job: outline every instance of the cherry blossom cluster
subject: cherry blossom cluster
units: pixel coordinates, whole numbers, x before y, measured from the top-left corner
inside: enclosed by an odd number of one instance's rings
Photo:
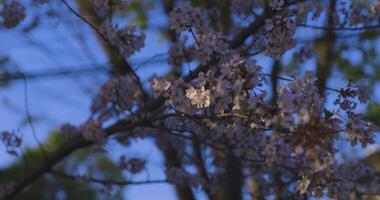
[[[301,124],[306,124],[310,122],[313,118],[319,118],[320,113],[322,112],[325,100],[320,95],[319,97],[318,89],[315,85],[316,80],[315,76],[312,71],[307,71],[303,78],[296,78],[295,80],[291,81],[285,86],[280,87],[278,93],[278,109],[279,107],[278,119],[277,119],[281,126],[290,128],[292,130],[297,126]]]
[[[121,156],[119,160],[119,165],[123,170],[127,170],[131,172],[132,174],[136,174],[142,171],[145,167],[146,161],[142,159],[138,158],[131,158],[127,159],[125,156]]]
[[[375,0],[377,1],[372,5],[370,6],[369,11],[370,9],[370,14],[373,16],[377,14],[380,8],[380,2],[379,0]]]
[[[278,89],[278,100],[275,108],[264,98],[266,93],[259,89],[262,82],[261,69],[252,62],[248,62],[237,56],[233,56],[230,61],[222,65],[220,70],[216,67],[206,73],[200,73],[198,77],[187,83],[182,79],[176,81],[172,84],[165,80],[154,79],[154,88],[168,99],[168,103],[180,116],[169,119],[167,126],[176,131],[183,132],[189,131],[207,143],[225,150],[226,146],[233,146],[234,155],[257,161],[264,160],[268,165],[300,168],[298,175],[304,178],[299,180],[298,188],[301,193],[306,193],[310,185],[319,185],[312,190],[315,195],[326,187],[310,177],[329,177],[335,170],[336,165],[334,155],[338,152],[332,145],[338,140],[340,132],[345,132],[348,140],[352,141],[353,146],[358,140],[364,146],[369,143],[373,143],[375,127],[354,115],[346,114],[347,120],[341,115],[338,108],[334,111],[328,111],[325,107],[325,98],[319,95],[319,91],[315,84],[316,79],[313,72],[307,71],[304,76],[296,77],[292,80]],[[363,93],[355,92],[354,97],[364,100],[368,97]],[[224,162],[213,163],[218,166]],[[187,117],[182,119],[181,115]],[[354,88],[359,88],[359,84]],[[340,90],[342,92],[348,88]],[[267,134],[268,130],[273,130]]]
[[[90,120],[80,126],[80,128],[83,138],[88,141],[103,141],[105,138],[106,133],[103,130],[101,126],[102,124],[98,121],[94,120]]]
[[[182,187],[205,187],[217,191],[216,183],[209,182],[225,175],[227,162],[225,157],[214,156],[211,165],[215,168],[211,171],[206,169],[209,176],[205,177],[191,171],[186,167],[199,165],[194,151],[189,151],[187,146],[199,142],[202,150],[211,149],[216,152],[241,159],[243,168],[253,170],[255,179],[262,180],[265,195],[269,195],[272,186],[266,179],[272,179],[278,171],[289,178],[296,188],[296,195],[328,196],[335,199],[347,198],[351,191],[367,194],[378,193],[378,178],[373,178],[367,182],[362,182],[365,177],[375,176],[372,168],[358,166],[354,168],[346,164],[340,165],[336,162],[335,156],[339,151],[333,145],[342,136],[352,145],[359,143],[364,147],[373,143],[376,129],[374,125],[366,121],[355,111],[358,103],[367,103],[370,96],[367,82],[350,83],[346,88],[332,91],[337,93],[337,97],[332,107],[327,107],[326,98],[315,84],[317,80],[314,72],[307,71],[281,83],[276,92],[276,101],[270,101],[266,87],[266,80],[261,66],[253,59],[248,59],[229,47],[227,37],[215,30],[209,25],[210,21],[206,10],[185,5],[173,10],[170,16],[170,28],[176,32],[178,39],[170,48],[168,61],[170,65],[182,67],[186,63],[195,62],[208,68],[195,73],[190,71],[187,77],[156,76],[151,79],[152,96],[163,98],[165,103],[156,117],[161,120],[150,119],[144,126],[135,128],[127,133],[119,133],[131,137],[154,137],[158,147],[164,151],[174,148],[176,156],[181,157],[182,165],[167,167],[165,171],[167,180]],[[93,102],[92,109],[95,118],[88,121],[77,128],[67,125],[61,129],[82,136],[89,141],[102,141],[107,135],[101,127],[105,121],[121,116],[129,122],[136,117],[134,111],[143,105],[140,101],[141,92],[134,83],[132,77],[113,77],[103,85]],[[265,20],[264,31],[266,46],[266,54],[278,59],[288,50],[294,47],[295,20],[301,20],[310,11],[317,19],[323,6],[309,7],[305,3],[294,17],[283,0],[275,0],[268,3],[273,14]],[[142,46],[142,36],[135,35],[134,30],[124,29],[117,30],[105,21],[102,31],[112,44],[118,47],[124,56],[128,57]],[[145,167],[147,161],[139,158],[127,158],[122,156],[119,161],[120,167],[134,174],[140,173]],[[312,55],[311,50],[304,47],[297,56],[302,63]],[[295,194],[288,189],[282,196],[290,198]],[[350,170],[356,170],[355,176],[346,177]],[[171,136],[160,137],[166,132]],[[240,10],[237,14],[247,13]],[[251,163],[255,164],[254,170]],[[343,190],[349,192],[337,192]]]
[[[176,43],[172,45],[169,51],[170,58],[169,60],[169,64],[174,65],[178,65],[185,61],[190,61],[194,59],[202,65],[204,65],[211,61],[213,57],[227,55],[231,53],[225,39],[222,34],[216,32],[210,28],[208,15],[206,10],[199,8],[194,8],[188,5],[184,5],[175,9],[171,12],[171,23],[170,27],[178,33],[180,34],[184,31],[188,31],[191,33],[192,39],[196,41],[192,44],[187,45],[188,37],[185,35],[179,39]]]
[[[357,115],[353,116],[352,116],[346,126],[345,131],[347,135],[347,140],[351,141],[352,145],[356,145],[359,141],[363,147],[365,147],[369,144],[373,144],[375,142],[374,140],[376,128],[372,123],[364,120]]]
[[[264,33],[266,44],[266,54],[278,59],[287,51],[295,46],[294,35],[296,30],[296,26],[294,16],[290,14],[288,10],[284,8],[285,4],[285,0],[275,0],[270,2],[270,6],[272,10],[271,12],[275,12],[274,16],[265,20],[265,35]]]
[[[207,34],[207,30],[210,30],[210,25],[208,16],[207,11],[200,8],[194,8],[187,4],[180,7],[175,8],[171,13],[170,23],[171,28],[175,30],[178,33],[183,32],[181,31],[187,30],[191,27],[196,30],[198,31],[202,31]]]
[[[63,139],[72,139],[78,136],[79,135],[81,135],[81,132],[79,128],[73,125],[66,123],[68,124],[63,124],[60,128],[60,135],[62,138]]]
[[[141,92],[136,85],[133,79],[129,76],[118,76],[110,79],[103,85],[97,95],[94,99],[91,106],[91,110],[93,114],[92,118],[84,123],[78,127],[74,126],[70,124],[65,124],[61,127],[60,132],[63,137],[67,139],[71,139],[81,135],[88,141],[104,141],[106,134],[102,128],[103,123],[115,117],[120,116],[124,116],[133,114],[133,107],[136,106],[141,95]]]
[[[99,18],[104,19],[108,18],[113,11],[113,9],[122,11],[126,11],[128,9],[129,3],[129,2],[121,0],[96,0],[93,2],[93,6],[96,13]]]
[[[336,157],[339,152],[335,145],[340,139],[345,139],[352,146],[359,144],[364,147],[375,142],[375,134],[378,129],[357,112],[358,105],[368,103],[371,93],[368,82],[364,81],[349,84],[343,89],[323,88],[318,88],[316,74],[312,71],[306,71],[287,78],[283,78],[267,74],[254,58],[246,55],[245,48],[248,40],[242,43],[242,48],[231,49],[234,33],[226,33],[211,25],[210,10],[185,4],[174,8],[170,14],[170,29],[176,33],[176,38],[168,51],[168,64],[181,70],[194,64],[199,67],[181,76],[172,74],[150,78],[150,90],[145,94],[136,82],[136,77],[126,76],[113,76],[102,85],[91,105],[91,117],[79,126],[64,124],[59,131],[68,140],[81,137],[87,142],[104,142],[112,134],[121,145],[128,146],[131,138],[153,138],[160,150],[165,153],[169,152],[177,159],[174,165],[166,164],[165,174],[166,180],[180,187],[205,188],[215,193],[218,189],[218,180],[229,175],[226,169],[231,160],[242,167],[242,178],[250,177],[260,182],[264,196],[270,196],[274,187],[272,181],[276,179],[276,174],[281,174],[280,180],[287,184],[281,196],[285,199],[297,199],[307,195],[337,199],[349,199],[352,192],[360,194],[380,194],[380,180],[374,169],[364,164],[337,163]],[[328,7],[319,1],[302,2],[291,9],[287,6],[290,1],[280,0],[272,0],[267,2],[232,0],[230,11],[241,20],[251,19],[247,16],[256,15],[254,7],[267,6],[261,10],[267,17],[256,32],[264,37],[257,37],[265,47],[265,54],[279,60],[283,54],[295,46],[296,23],[307,23],[310,15],[312,20],[317,20]],[[124,1],[94,1],[96,13],[104,20],[99,30],[102,37],[113,47],[118,49],[123,58],[128,58],[144,46],[145,35],[128,26],[121,28],[114,26],[109,14],[113,6],[126,9]],[[342,3],[337,7],[343,15],[356,15],[345,24],[354,25],[371,22],[380,4],[375,4],[370,9]],[[16,1],[4,6],[2,14],[5,26],[14,27],[26,16],[21,17],[22,9]],[[121,156],[118,163],[119,167],[135,175],[147,169],[148,161],[141,158]],[[9,153],[14,153],[16,148],[20,146],[21,140],[14,133],[2,132],[0,136]],[[314,55],[312,49],[306,46],[294,55],[296,62],[303,63]],[[130,129],[123,131],[105,128],[107,124],[126,123]],[[274,79],[281,79],[275,91],[270,91],[267,86],[267,77]],[[323,89],[336,94],[336,98],[331,105],[328,97],[321,93]],[[339,15],[334,17],[334,25],[339,24]],[[212,159],[202,159],[206,154]]]
[[[98,114],[98,119],[101,121],[105,121],[126,111],[131,110],[132,106],[136,103],[140,96],[141,92],[136,85],[132,77],[128,76],[122,76],[118,77],[114,77],[109,80],[103,85],[92,103],[91,108],[92,112]]]
[[[2,24],[7,28],[13,28],[17,26],[25,17],[26,16],[25,12],[25,8],[23,4],[16,0],[13,0],[9,2],[4,4],[3,9],[0,13],[3,18],[3,20]]]
[[[22,142],[22,140],[17,134],[13,132],[3,131],[0,134],[0,139],[3,143],[5,147],[8,154],[15,156],[19,155],[18,154],[17,150],[20,146]]]
[[[368,7],[364,7],[358,4],[354,4],[345,2],[340,2],[342,3],[339,5],[339,9],[340,13],[344,16],[339,21],[341,21],[341,23],[346,23],[343,25],[363,25],[370,24],[374,22],[376,22],[378,16],[377,14],[376,7],[378,7],[377,4],[372,5]],[[336,22],[338,22],[338,20],[336,18]],[[337,18],[339,17],[337,16],[335,17]],[[342,19],[346,18],[346,20]]]
[[[306,23],[309,18],[307,17],[311,15],[311,19],[314,20],[318,20],[321,15],[323,11],[327,9],[326,6],[326,5],[319,1],[314,0],[312,1],[307,1],[297,4],[296,21],[298,23],[302,24]]]
[[[299,63],[303,63],[307,60],[311,58],[313,57],[311,56],[313,56],[315,52],[313,51],[312,47],[308,46],[304,46],[297,52],[295,52],[293,56],[295,61]]]
[[[248,96],[246,91],[262,84],[262,79],[260,76],[261,67],[256,65],[254,61],[246,61],[241,57],[235,56],[228,62],[222,63],[220,69],[216,67],[213,68],[206,73],[201,72],[196,79],[193,80],[189,83],[185,83],[183,79],[176,80],[171,84],[164,80],[160,80],[154,79],[152,87],[159,92],[165,92],[165,96],[170,96],[168,103],[174,107],[186,113],[192,113],[196,111],[195,109],[206,108],[210,107],[212,113],[223,113],[232,111],[239,111],[241,108],[241,102],[249,100],[250,107],[255,107],[265,95],[265,93],[258,95],[261,91],[256,91],[257,98],[252,95]],[[184,100],[189,102],[189,104],[183,104]],[[211,102],[216,102],[216,104],[212,104]],[[161,88],[160,91],[156,89]]]
[[[371,91],[369,88],[369,84],[366,80],[362,80],[356,84],[349,84],[347,87],[340,90],[338,98],[334,101],[334,104],[339,105],[341,109],[345,111],[349,114],[353,114],[353,111],[356,109],[357,105],[357,101],[362,102],[360,103],[365,103],[369,100]]]
[[[106,38],[113,46],[118,47],[120,53],[123,57],[127,58],[134,54],[137,51],[143,47],[144,47],[145,34],[141,33],[140,34],[136,33],[136,31],[134,27],[126,26],[122,28],[119,29],[113,26],[112,22],[108,20],[104,21],[100,29],[102,33]]]

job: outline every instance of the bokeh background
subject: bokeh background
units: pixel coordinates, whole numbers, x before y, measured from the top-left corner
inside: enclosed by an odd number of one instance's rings
[[[90,112],[90,103],[102,84],[109,78],[112,67],[115,63],[93,30],[70,12],[59,0],[54,0],[42,5],[36,0],[21,0],[27,6],[27,18],[15,29],[0,28],[0,131],[5,130],[11,131],[23,138],[22,150],[19,156],[8,155],[0,144],[0,181],[8,181],[16,178],[36,160],[41,159],[38,147],[38,141],[48,148],[55,149],[61,142],[57,131],[62,124],[67,123],[79,125],[88,119]],[[130,147],[126,148],[110,141],[101,148],[96,147],[79,151],[62,162],[59,167],[77,175],[84,175],[89,169],[95,177],[117,178],[123,176],[131,180],[164,179],[163,169],[164,163],[162,153],[155,147],[154,140],[135,140]],[[332,70],[327,76],[327,86],[335,88],[345,87],[348,80],[356,81],[362,79],[369,79],[373,91],[371,103],[357,108],[363,111],[368,119],[380,126],[380,43],[378,31],[376,30],[337,31],[333,47],[334,53],[330,62]],[[171,40],[168,13],[165,7],[169,1],[161,0],[132,0],[127,14],[121,12],[116,20],[121,24],[135,25],[146,34],[145,48],[128,59],[148,89],[149,78],[155,75],[162,75],[170,69],[167,62],[168,52]],[[176,199],[175,192],[172,186],[168,184],[137,185],[124,187],[114,187],[109,191],[105,191],[104,187],[75,182],[58,177],[46,175],[31,186],[24,195],[20,195],[17,199],[25,199],[31,195],[36,199],[107,199],[106,193],[110,191],[121,199]],[[306,27],[296,29],[297,46],[283,56],[280,62],[261,54],[253,56],[267,73],[273,73],[274,67],[280,68],[279,74],[285,76],[311,69],[315,69],[319,59],[312,56],[301,64],[295,55],[303,49],[319,54],[326,41],[322,38],[327,31]],[[380,161],[379,147],[380,141],[378,137],[376,144],[363,149],[359,145],[351,147],[339,142],[335,145],[343,151],[337,156],[340,162],[361,162],[365,160],[379,167]],[[136,176],[116,170],[119,155],[132,155],[147,159],[147,169]],[[90,0],[72,0],[68,3],[85,17],[94,18],[94,12],[86,6]],[[324,25],[323,19],[311,23]],[[373,2],[362,0],[363,7]],[[197,194],[200,199],[205,198],[200,190]],[[334,95],[332,93],[328,102],[332,102]],[[202,1],[194,1],[195,4],[202,4]],[[92,156],[86,156],[90,151]],[[30,115],[33,127],[29,120]]]

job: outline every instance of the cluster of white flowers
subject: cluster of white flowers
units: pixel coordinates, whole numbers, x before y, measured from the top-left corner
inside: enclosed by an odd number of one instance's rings
[[[63,124],[60,129],[60,136],[64,139],[72,139],[81,134],[80,129],[77,127],[73,125],[69,124]]]
[[[303,176],[305,177],[301,177],[303,178],[297,182],[297,189],[301,192],[299,193],[303,194],[307,193],[307,190],[309,186],[310,182],[310,181],[307,177]]]
[[[118,47],[120,54],[127,58],[134,54],[137,51],[144,47],[145,34],[143,33],[137,34],[135,28],[136,27],[125,26],[127,27],[119,28],[120,29],[115,28],[110,20],[105,20],[107,21],[104,21],[100,29],[102,33],[113,46]]]
[[[98,17],[101,19],[105,19],[108,17],[110,17],[110,13],[116,10],[119,10],[123,12],[127,10],[129,6],[130,2],[122,0],[94,0],[93,5],[94,10],[97,14],[97,18]]]
[[[271,10],[277,11],[281,11],[285,5],[285,1],[283,0],[274,0],[270,1],[269,6],[273,9]]]
[[[136,174],[142,171],[145,167],[146,161],[142,159],[138,158],[131,158],[127,159],[125,156],[121,156],[119,160],[119,165],[123,170],[127,170],[131,172],[132,174]]]
[[[367,103],[369,101],[371,94],[371,89],[369,82],[365,80],[360,80],[356,85],[356,89],[357,95],[358,100],[362,103]]]
[[[97,14],[97,17],[98,15],[100,19],[101,18],[106,19],[104,18],[108,17],[111,6],[110,4],[112,3],[111,0],[95,0],[93,4],[94,10]]]
[[[3,10],[1,11],[1,15],[3,18],[3,23],[4,27],[9,28],[13,28],[17,26],[25,17],[26,16],[25,12],[25,8],[23,4],[16,0],[13,0],[8,3],[4,4]]]
[[[149,123],[152,127],[140,127],[130,131],[129,137],[149,136],[160,135],[166,131],[183,137],[168,136],[164,137],[156,137],[156,143],[164,152],[173,147],[175,153],[181,160],[181,166],[167,166],[166,171],[167,179],[178,186],[196,187],[200,186],[211,188],[207,180],[196,173],[188,173],[186,166],[196,165],[194,152],[188,150],[187,145],[190,141],[183,139],[191,136],[202,141],[205,145],[240,158],[244,158],[243,166],[249,168],[251,164],[247,160],[262,163],[262,167],[255,168],[256,178],[263,180],[266,175],[272,176],[278,170],[292,178],[300,195],[311,194],[315,196],[329,195],[340,198],[336,193],[336,188],[355,190],[359,189],[346,186],[348,180],[341,181],[342,176],[336,175],[339,168],[334,157],[338,151],[334,147],[334,142],[338,140],[341,132],[345,133],[347,139],[354,145],[359,142],[364,146],[374,141],[374,127],[354,112],[357,102],[366,103],[369,98],[368,83],[360,82],[338,91],[338,96],[335,105],[338,109],[326,110],[325,97],[321,96],[317,87],[315,74],[307,70],[303,76],[297,76],[278,87],[276,103],[266,99],[267,91],[263,86],[265,81],[262,69],[255,61],[241,57],[237,51],[230,49],[224,35],[215,31],[210,27],[207,12],[200,8],[193,8],[188,5],[174,9],[171,15],[171,28],[178,33],[190,30],[189,34],[178,34],[178,39],[169,50],[169,64],[176,67],[182,67],[182,63],[194,61],[201,66],[208,66],[207,70],[202,70],[195,75],[190,72],[189,77],[155,77],[151,79],[151,87],[153,92],[165,99],[163,121],[153,121]],[[267,43],[266,54],[278,58],[294,45],[295,19],[287,9],[284,0],[273,0],[269,5],[273,13],[272,17],[266,20],[264,36]],[[141,94],[131,87],[131,80],[124,77],[112,79],[103,86],[94,103],[93,108],[94,113],[120,113],[133,107]],[[99,140],[106,134],[101,131],[101,123],[113,115],[100,114],[99,121],[91,121],[81,126],[80,130],[87,140]],[[138,158],[127,159],[123,157],[119,161],[120,166],[134,174],[141,172],[145,167],[146,161]],[[213,176],[222,176],[227,163],[224,156],[213,158],[211,165],[215,166],[215,171],[209,173],[209,178]],[[313,54],[306,46],[296,56],[302,63]],[[263,186],[270,190],[271,184],[263,181]],[[314,14],[318,15],[318,8],[310,8]],[[282,196],[291,198],[292,191]],[[110,35],[119,33],[113,31]],[[353,178],[348,182],[354,182]]]
[[[191,104],[190,100],[186,96],[186,91],[184,91],[190,87],[190,85],[180,78],[181,79],[174,80],[171,84],[168,91],[164,94],[167,99],[167,104],[170,105],[175,108],[182,112],[187,113],[191,113],[196,112],[197,107],[196,106]]]
[[[169,95],[166,95],[171,105],[182,111],[186,110],[191,112],[193,109],[184,102],[183,97],[187,98],[190,101],[191,105],[196,105],[198,109],[211,106],[211,102],[216,102],[211,108],[214,113],[222,113],[234,110],[236,112],[241,109],[242,102],[249,100],[249,107],[256,112],[263,112],[263,109],[259,107],[267,93],[260,91],[255,91],[255,88],[261,86],[263,78],[260,76],[261,67],[256,65],[255,61],[247,61],[243,58],[238,56],[232,56],[227,62],[219,64],[221,65],[220,69],[216,66],[214,67],[206,73],[201,72],[198,76],[189,83],[185,83],[183,79],[178,79],[171,84],[168,91]],[[249,90],[253,91],[255,95],[247,95]],[[152,85],[152,87],[157,87],[157,85]],[[185,90],[185,96],[183,90]]]
[[[103,141],[105,138],[106,134],[103,130],[99,121],[91,120],[90,120],[80,126],[81,133],[84,139],[88,141]]]
[[[351,191],[365,193],[380,194],[379,178],[374,176],[374,169],[358,165],[354,167],[344,164],[339,166],[335,157],[339,151],[335,145],[341,135],[352,145],[360,144],[364,147],[374,142],[376,128],[356,112],[357,104],[369,102],[371,93],[368,82],[350,83],[347,87],[340,90],[328,88],[338,93],[333,105],[329,105],[317,86],[315,72],[307,71],[302,75],[298,75],[279,83],[272,100],[267,97],[268,90],[265,86],[266,81],[263,69],[255,60],[244,57],[248,41],[242,41],[242,48],[231,49],[228,44],[232,31],[222,34],[219,29],[210,25],[215,16],[211,16],[210,11],[203,8],[196,8],[186,5],[174,8],[170,15],[170,28],[176,32],[176,41],[169,49],[168,64],[182,71],[184,63],[197,64],[198,68],[181,77],[177,72],[161,77],[153,76],[150,80],[151,91],[143,94],[131,76],[113,77],[104,84],[95,98],[91,107],[92,114],[89,120],[78,127],[68,124],[63,125],[60,131],[67,140],[81,135],[87,142],[102,142],[111,134],[117,134],[117,141],[126,146],[134,139],[154,138],[156,145],[164,152],[174,152],[170,155],[177,160],[165,163],[167,180],[177,186],[194,188],[201,187],[214,192],[221,188],[215,180],[226,175],[230,157],[241,165],[242,176],[249,175],[260,182],[264,196],[270,196],[276,186],[272,181],[278,179],[287,184],[281,197],[285,199],[297,199],[305,195],[312,195],[318,197],[327,196],[337,199],[348,199]],[[271,0],[268,5],[270,10],[269,17],[256,34],[263,34],[266,54],[278,59],[295,45],[296,20],[301,23],[306,22],[309,14],[316,19],[326,7],[319,1],[305,2],[299,5],[297,15],[288,6],[289,1],[281,0]],[[144,46],[145,34],[137,34],[133,27],[125,27],[120,29],[113,26],[110,19],[105,19],[101,29],[103,36],[127,58]],[[230,0],[233,20],[252,20],[254,12],[268,14],[256,1]],[[147,160],[135,157],[120,156],[118,165],[132,174],[137,174],[146,169]],[[0,138],[11,153],[21,144],[21,139],[9,132],[2,132]],[[96,0],[95,5],[96,12],[102,17],[107,18],[108,12],[113,6],[109,0],[104,1]],[[296,62],[302,63],[313,56],[312,50],[306,46],[300,49],[294,56]],[[131,125],[132,129],[116,132],[105,131],[104,125],[116,122]],[[17,24],[13,18],[11,25]],[[351,24],[359,23],[351,20]],[[133,122],[138,122],[135,128]]]
[[[268,114],[269,104],[264,100],[265,92],[258,95],[258,88],[262,83],[261,68],[253,62],[249,62],[238,56],[232,56],[229,61],[221,65],[220,69],[214,67],[206,73],[201,72],[197,77],[188,83],[181,79],[169,87],[169,92],[180,91],[187,87],[186,96],[192,104],[199,108],[210,107],[211,112],[217,115],[226,113],[237,116],[225,121],[221,119],[214,121],[207,118],[201,121],[191,122],[191,117],[186,119],[178,118],[171,118],[169,128],[178,131],[190,131],[203,140],[223,149],[224,145],[233,146],[234,155],[256,160],[264,160],[270,165],[297,166],[305,170],[303,177],[298,183],[298,188],[301,193],[312,191],[313,195],[321,195],[326,181],[323,177],[328,177],[336,163],[334,157],[336,150],[332,145],[338,138],[340,133],[344,128],[343,120],[337,112],[330,113],[324,109],[325,98],[319,95],[319,91],[315,84],[316,79],[314,72],[306,71],[304,76],[298,77],[279,88],[277,107],[273,113]],[[346,130],[349,140],[371,143],[374,137],[372,128],[360,127],[361,123],[351,126],[352,122],[347,122],[349,127],[356,131],[360,129],[365,132],[356,132],[354,137],[352,131]],[[179,110],[186,110],[182,92],[182,97],[175,95],[164,95],[172,102],[182,100],[182,104],[175,104]],[[261,131],[263,127],[273,129],[272,135],[254,134]],[[223,162],[216,160],[213,164],[223,166]],[[184,173],[177,172],[183,177],[187,177]],[[246,119],[238,116],[250,116]],[[293,159],[291,155],[295,155],[297,159]],[[256,90],[252,95],[246,95]],[[321,179],[307,177],[322,177]],[[195,112],[186,112],[193,115]]]
[[[197,34],[196,42],[186,47],[186,41],[188,41],[188,37],[184,35],[184,38],[173,44],[169,50],[170,57],[168,61],[171,66],[177,66],[181,64],[186,61],[189,62],[195,58],[201,65],[205,65],[217,55],[220,57],[222,57],[231,53],[230,49],[229,49],[224,37],[220,34],[212,31],[204,34]]]
[[[376,2],[369,7],[370,14],[373,16],[376,16],[374,15],[378,14],[378,12],[380,8],[380,1],[378,0]]]
[[[215,90],[215,99],[218,103],[216,106],[216,113],[223,113],[227,109],[229,104],[233,104],[232,110],[240,110],[241,106],[241,102],[250,99],[251,104],[249,105],[253,106],[252,101],[257,100],[255,101],[260,101],[261,98],[265,97],[265,93],[259,96],[256,90],[255,94],[249,97],[245,91],[253,90],[257,87],[261,86],[262,78],[260,74],[261,72],[261,66],[256,65],[255,61],[250,62],[239,56],[233,56],[231,60],[223,64],[221,68],[221,75],[213,77],[215,81],[213,89]],[[255,112],[260,110],[256,110]]]
[[[362,120],[359,116],[351,116],[346,128],[345,131],[348,140],[351,141],[352,145],[356,145],[358,141],[359,142],[360,142],[363,147],[365,147],[369,144],[373,144],[375,142],[374,139],[374,133],[376,130],[375,126],[370,122]]]
[[[345,19],[344,23],[355,26],[355,25],[370,24],[373,22],[377,22],[378,17],[375,12],[374,14],[372,9],[377,7],[367,6],[362,6],[357,4],[353,4],[343,3],[340,6],[340,12],[344,17],[345,15]],[[337,15],[335,18],[335,22],[339,24],[339,19]]]
[[[307,60],[311,58],[314,54],[313,49],[309,46],[304,46],[297,52],[295,52],[293,56],[295,61],[299,63],[303,63]]]
[[[16,156],[18,155],[17,148],[19,148],[22,142],[22,139],[13,132],[3,131],[0,134],[0,139],[3,143],[6,149],[7,153],[11,155]]]
[[[327,187],[327,194],[329,198],[336,199],[349,199],[352,195],[353,192],[357,192],[360,194],[380,195],[380,179],[373,168],[363,163],[348,163],[336,167],[335,172],[332,176],[330,176],[326,183]]]
[[[264,33],[266,45],[266,54],[275,58],[278,59],[287,51],[295,46],[294,35],[296,30],[296,26],[294,16],[292,16],[288,10],[284,8],[285,4],[283,0],[274,0],[270,2],[271,10],[275,13],[272,17],[265,20],[265,31]]]
[[[304,24],[302,23],[306,23],[309,18],[307,17],[311,15],[311,19],[314,20],[320,19],[319,18],[321,14],[326,8],[325,4],[322,2],[314,0],[312,1],[308,1],[297,4],[297,8],[296,12],[297,14],[296,19],[297,23]]]
[[[199,43],[194,45],[190,47],[190,54],[194,55],[194,56],[201,65],[206,65],[211,59],[212,61],[213,56],[218,55],[222,57],[231,53],[227,44],[225,41],[224,37],[220,34],[215,32],[208,32],[208,33],[201,35],[197,39]]]
[[[136,158],[132,158],[128,160],[128,162],[129,168],[128,168],[131,173],[134,174],[141,172],[145,167],[145,165],[146,161],[142,159]]]
[[[151,84],[153,91],[159,94],[161,94],[165,92],[170,88],[171,84],[170,82],[161,78],[154,78],[151,80]]]
[[[179,7],[177,7],[171,12],[170,17],[171,15],[170,22],[170,28],[174,30],[178,33],[183,32],[181,31],[187,30],[191,27],[192,28],[199,32],[207,33],[208,30],[210,30],[210,26],[209,21],[206,10],[200,8],[196,8],[191,6],[187,4],[186,4]]]
[[[350,83],[347,87],[340,90],[338,97],[334,102],[335,105],[339,105],[342,110],[346,111],[349,115],[354,114],[354,110],[355,110],[357,105],[357,101],[361,102],[362,103],[366,103],[370,98],[371,91],[368,82],[364,80],[360,80],[357,84],[352,84]]]
[[[332,165],[329,172],[325,174],[315,174],[303,175],[297,182],[297,187],[298,191],[302,194],[311,194],[315,197],[322,197],[326,195],[332,199],[350,199],[351,195],[356,193],[363,194],[371,194],[378,195],[380,192],[380,178],[376,174],[374,168],[360,162],[361,163],[350,163],[338,165]]]
[[[104,121],[113,115],[117,115],[122,113],[131,108],[132,104],[141,96],[141,91],[137,87],[132,77],[128,76],[123,76],[119,77],[114,77],[110,79],[103,85],[95,98],[91,107],[92,112],[99,114],[99,120]]]
[[[197,105],[198,108],[204,108],[209,107],[210,103],[210,91],[205,89],[203,86],[201,89],[196,89],[192,87],[186,90],[186,97],[190,99],[192,105]]]
[[[318,118],[323,109],[324,102],[324,98],[319,96],[318,89],[315,85],[316,78],[313,72],[307,71],[304,77],[295,79],[296,80],[291,81],[285,86],[280,87],[278,92],[279,96],[278,96],[279,118],[279,123],[284,127],[288,127],[292,129],[299,124],[304,124],[309,123],[312,118]]]
[[[185,37],[180,39],[176,42],[172,44],[168,52],[169,56],[168,60],[168,64],[172,66],[179,66],[186,61],[190,61],[191,59],[189,56],[191,55],[189,50],[185,46],[188,39],[186,36]]]
[[[188,40],[188,36],[186,35],[181,38],[170,48],[169,53],[171,57],[169,60],[169,64],[174,65],[178,65],[185,61],[190,61],[195,58],[201,65],[205,65],[215,57],[223,57],[232,53],[227,44],[224,36],[220,33],[216,32],[210,28],[209,21],[207,13],[204,9],[191,7],[187,5],[186,6],[178,7],[171,12],[171,29],[176,30],[179,34],[183,31],[190,31],[194,41],[193,44],[186,47],[186,43]]]

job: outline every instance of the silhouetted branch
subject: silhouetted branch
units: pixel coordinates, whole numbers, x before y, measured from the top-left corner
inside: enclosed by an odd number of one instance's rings
[[[369,25],[358,27],[335,27],[321,26],[306,24],[297,24],[297,26],[302,27],[316,29],[329,31],[333,30],[334,31],[360,31],[367,30],[376,29],[380,28],[380,25]]]
[[[79,181],[82,180],[90,182],[95,183],[106,185],[115,185],[119,186],[136,185],[156,184],[167,183],[169,183],[168,180],[153,180],[137,181],[117,180],[101,179],[85,176],[79,176],[71,175],[57,171],[49,170],[48,173],[59,177],[75,181]]]

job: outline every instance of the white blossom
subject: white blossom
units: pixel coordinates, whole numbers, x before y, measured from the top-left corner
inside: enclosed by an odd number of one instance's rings
[[[206,11],[200,8],[194,8],[187,4],[186,4],[179,7],[176,7],[170,14],[170,28],[174,30],[178,33],[184,30],[186,30],[190,27],[194,28],[197,31],[205,31],[205,34],[209,28],[209,20]]]
[[[162,93],[166,91],[170,88],[171,84],[169,81],[159,79],[155,78],[153,78],[151,82],[152,88],[155,92],[160,93]]]
[[[303,194],[307,193],[307,190],[309,186],[310,182],[310,180],[305,176],[303,176],[302,179],[297,182],[297,188],[301,194]]]
[[[83,138],[88,141],[103,141],[105,138],[106,134],[101,127],[101,125],[98,121],[94,121],[92,120],[90,121],[89,121],[80,126],[80,128]]]
[[[193,87],[192,87],[186,90],[186,97],[190,99],[192,105],[197,105],[198,108],[205,108],[210,106],[210,90],[206,90],[203,86],[201,89],[196,89]]]
[[[118,29],[115,28],[109,20],[106,20],[102,25],[100,30],[104,36],[113,46],[118,47],[120,54],[127,58],[134,54],[137,51],[144,47],[145,34],[143,33],[137,34],[135,28],[136,27],[132,27],[128,26]]]

